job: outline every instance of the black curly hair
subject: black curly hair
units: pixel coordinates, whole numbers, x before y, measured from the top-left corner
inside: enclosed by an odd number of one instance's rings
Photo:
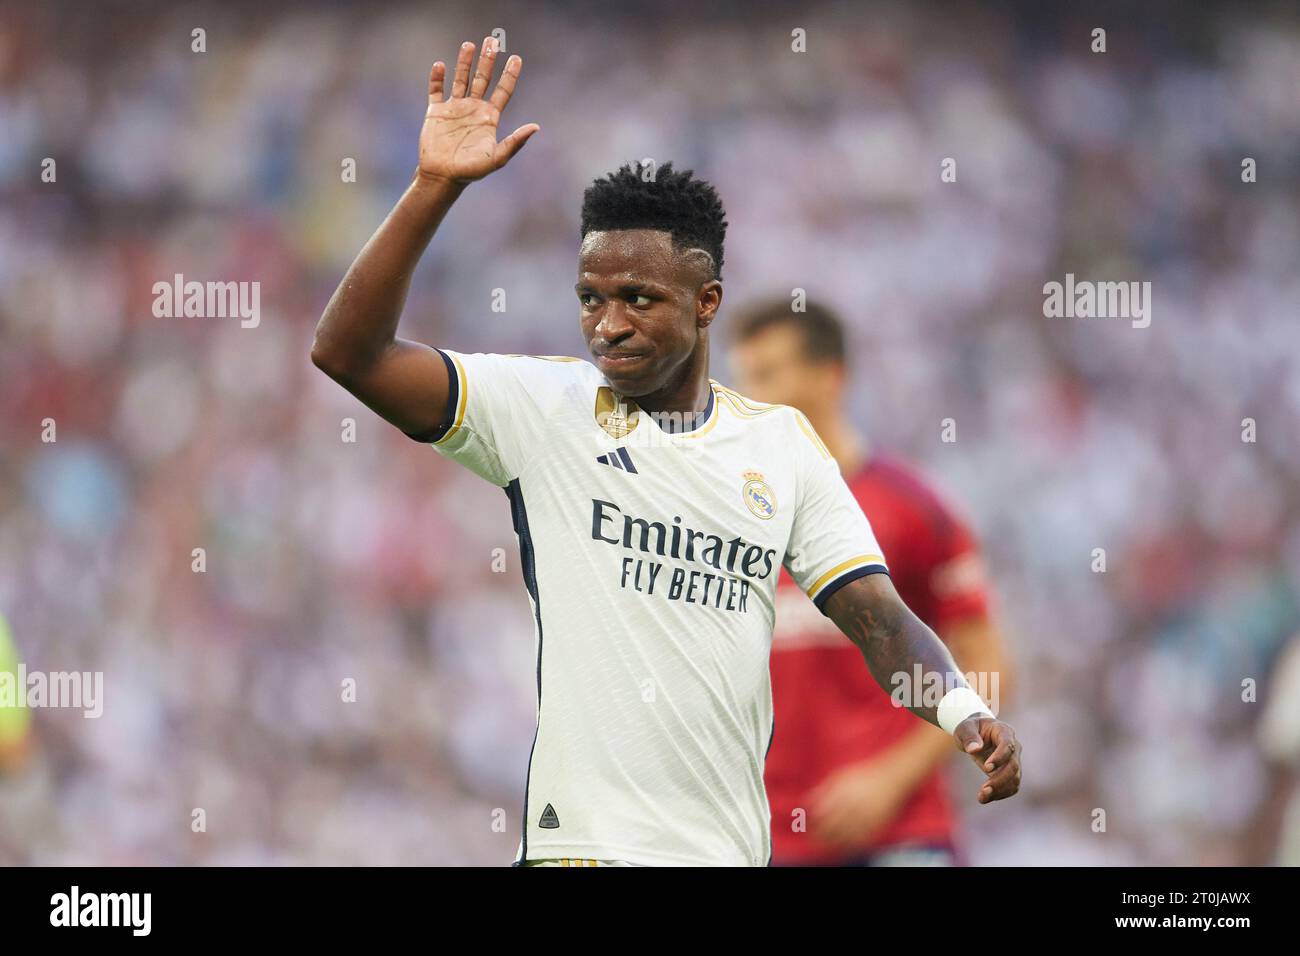
[[[584,192],[581,216],[581,234],[584,239],[590,231],[650,229],[670,232],[675,249],[701,248],[713,258],[713,279],[720,279],[727,222],[723,205],[714,187],[706,181],[694,177],[693,170],[678,171],[667,161],[655,172],[652,167],[639,163],[624,165],[615,172],[597,180]]]

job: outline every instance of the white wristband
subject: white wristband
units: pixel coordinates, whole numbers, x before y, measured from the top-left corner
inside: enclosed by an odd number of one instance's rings
[[[940,701],[937,710],[938,723],[947,733],[952,734],[957,726],[963,721],[972,716],[978,714],[993,716],[978,694],[965,685],[949,690]]]

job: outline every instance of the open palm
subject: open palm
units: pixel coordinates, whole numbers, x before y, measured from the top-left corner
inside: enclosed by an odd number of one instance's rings
[[[493,70],[499,46],[494,38],[486,37],[472,78],[470,71],[475,52],[474,43],[463,43],[459,52],[449,98],[443,100],[446,66],[440,61],[433,65],[428,84],[429,103],[419,143],[419,173],[424,177],[462,183],[475,181],[502,167],[540,127],[536,124],[525,124],[498,143],[497,133],[502,111],[513,93],[522,65],[521,57],[510,56],[491,98],[484,98]]]

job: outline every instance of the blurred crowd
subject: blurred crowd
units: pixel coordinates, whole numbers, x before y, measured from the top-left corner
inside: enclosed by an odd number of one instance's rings
[[[872,441],[919,463],[979,530],[1017,670],[1016,697],[1004,711],[1025,745],[1025,787],[1012,802],[978,808],[976,768],[953,763],[971,859],[977,864],[1239,864],[1298,858],[1300,815],[1286,809],[1300,762],[1299,672],[1276,665],[1300,632],[1300,29],[1294,9],[1203,5],[1096,17],[1030,5],[735,6],[452,6],[10,5],[0,23],[0,603],[29,670],[104,672],[104,716],[41,710],[27,772],[0,781],[0,864],[507,864],[515,851],[536,698],[532,625],[504,494],[392,430],[309,364],[313,326],[345,268],[410,180],[430,64],[494,30],[526,64],[505,126],[537,121],[542,130],[506,170],[467,190],[428,252],[408,299],[402,335],[463,350],[583,355],[573,291],[581,189],[608,170],[640,157],[694,169],[720,189],[730,220],[714,376],[726,383],[726,307],[799,289],[838,308],[852,328],[855,414]],[[1043,284],[1076,278],[1152,282],[1151,321],[1043,317]],[[261,282],[261,320],[155,317],[153,283],[185,279]]]

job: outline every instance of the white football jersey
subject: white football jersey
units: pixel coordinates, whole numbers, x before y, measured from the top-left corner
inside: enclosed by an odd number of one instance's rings
[[[769,668],[776,584],[782,564],[819,608],[840,585],[887,568],[871,529],[833,459],[802,414],[787,406],[756,403],[710,379],[709,408],[685,423],[650,415],[616,393],[595,365],[575,358],[440,352],[452,376],[453,400],[434,449],[507,490],[536,625],[538,720],[526,781],[523,836],[515,864],[542,858],[614,859],[649,865],[767,865],[770,859],[770,820],[763,779],[764,760],[774,732]]]

